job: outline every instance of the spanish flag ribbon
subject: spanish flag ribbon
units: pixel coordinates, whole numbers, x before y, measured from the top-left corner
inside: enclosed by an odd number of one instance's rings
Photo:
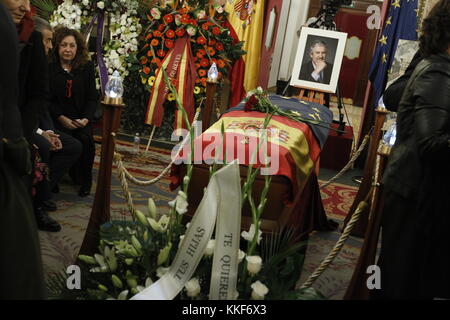
[[[163,105],[169,92],[169,88],[164,81],[164,76],[162,70],[164,68],[169,79],[175,87],[179,96],[181,97],[183,106],[188,114],[188,120],[192,121],[194,114],[194,101],[193,92],[196,74],[195,67],[192,58],[190,43],[187,36],[176,40],[174,47],[166,56],[163,60],[161,66],[157,71],[155,75],[155,80],[148,104],[145,123],[157,126],[161,126],[164,112]],[[184,128],[184,120],[181,112],[177,110],[175,120],[175,129]]]

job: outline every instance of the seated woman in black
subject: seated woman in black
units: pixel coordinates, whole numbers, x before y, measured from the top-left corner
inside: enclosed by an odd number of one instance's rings
[[[78,179],[81,184],[79,195],[84,196],[89,195],[92,183],[92,169],[95,153],[95,147],[91,122],[98,103],[98,93],[96,89],[93,63],[89,61],[88,52],[83,38],[78,31],[63,27],[55,30],[55,45],[49,70],[51,101],[50,110],[57,129],[69,134],[81,142],[83,149],[80,159],[75,163],[71,170],[71,178]]]

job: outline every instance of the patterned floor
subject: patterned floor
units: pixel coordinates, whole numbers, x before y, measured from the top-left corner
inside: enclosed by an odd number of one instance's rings
[[[40,237],[45,274],[47,278],[73,264],[80,248],[91,210],[93,195],[83,198],[77,196],[77,188],[68,181],[63,181],[60,185],[60,193],[55,195],[54,199],[58,206],[58,210],[49,214],[62,225],[62,230],[57,233],[39,232]],[[341,253],[327,271],[318,279],[313,286],[329,299],[341,299],[344,293],[357,259],[361,245],[361,239],[349,239]],[[131,149],[127,143],[118,144],[118,149],[132,174],[143,179],[150,179],[156,176],[170,161],[170,153],[159,149],[153,149],[146,156],[143,149],[138,157],[130,153]],[[347,212],[357,191],[355,187],[335,183],[322,190],[322,196],[325,209],[329,217],[335,221],[341,224]],[[303,283],[327,255],[341,235],[339,231],[333,232],[315,232],[311,235],[307,252],[303,274],[298,284]],[[147,198],[153,197],[159,209],[163,212],[168,210],[167,202],[174,198],[174,193],[170,191],[168,187],[169,181],[167,176],[158,183],[147,187],[140,187],[130,184],[134,201],[138,208],[145,209]],[[111,215],[113,219],[120,219],[129,215],[121,188],[114,169],[113,176],[111,198]],[[99,154],[97,149],[97,162]]]

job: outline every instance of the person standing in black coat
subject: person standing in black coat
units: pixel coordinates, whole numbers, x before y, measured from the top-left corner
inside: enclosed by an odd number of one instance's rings
[[[450,228],[450,31],[450,0],[441,0],[432,10],[423,23],[423,34],[420,39],[420,50],[424,57],[417,65],[407,83],[398,108],[396,142],[392,149],[382,181],[384,185],[384,205],[382,219],[382,243],[378,264],[381,271],[381,289],[372,291],[372,297],[376,299],[417,299],[450,298],[450,238],[447,233]]]
[[[0,0],[0,33],[2,37],[2,44],[0,48],[0,69],[2,73],[0,80],[0,262],[0,300],[9,299],[41,299],[45,297],[42,265],[40,247],[31,199],[24,182],[24,176],[29,175],[31,170],[29,146],[23,135],[20,114],[18,108],[18,78],[19,56],[17,32],[10,13],[15,12],[14,20],[20,20],[20,16],[30,10],[28,1]]]
[[[83,149],[80,159],[75,163],[71,170],[72,179],[79,179],[81,184],[79,196],[89,196],[92,184],[92,170],[95,153],[95,147],[93,137],[92,121],[98,104],[98,94],[95,82],[94,66],[88,59],[88,52],[83,38],[79,32],[62,26],[55,31],[55,47],[53,51],[53,60],[49,67],[50,85],[50,111],[57,129],[72,136],[81,142]]]

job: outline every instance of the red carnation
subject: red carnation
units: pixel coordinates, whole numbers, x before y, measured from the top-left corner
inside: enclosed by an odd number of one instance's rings
[[[208,67],[209,65],[209,61],[206,59],[201,59],[200,64],[202,67]]]
[[[210,46],[214,46],[216,44],[216,40],[215,39],[211,39],[208,41],[208,45]]]
[[[212,30],[213,34],[216,35],[220,35],[221,31],[220,28],[216,27],[215,26]]]
[[[174,47],[174,42],[172,40],[168,39],[166,39],[164,43],[167,48],[169,48],[169,49]]]
[[[181,23],[183,24],[187,24],[190,22],[190,18],[189,15],[185,14],[183,14],[181,19]]]
[[[158,29],[158,31],[162,32],[164,30],[165,26],[161,24],[160,24],[157,29]]]
[[[182,37],[185,33],[185,30],[181,28],[180,28],[175,31],[175,32],[178,37]]]
[[[197,43],[201,45],[205,44],[206,43],[206,39],[203,37],[201,36],[197,38]]]
[[[159,30],[155,30],[154,32],[153,30],[153,35],[156,37],[161,37],[162,35],[160,31]]]
[[[175,36],[175,32],[174,31],[169,29],[165,34],[167,38],[173,38]]]
[[[203,30],[207,30],[206,31],[209,29],[209,25],[207,23],[203,23],[205,24],[201,24],[203,25],[201,26]]]
[[[168,24],[172,22],[173,22],[174,19],[172,15],[170,14],[166,14],[163,18],[166,24]]]
[[[215,47],[216,47],[216,50],[220,51],[224,51],[222,50],[224,49],[222,43],[218,42]]]
[[[247,112],[252,111],[259,101],[258,100],[254,94],[246,101],[246,102],[244,106],[244,111]]]
[[[165,51],[161,49],[157,51],[157,55],[160,57],[164,57],[166,53],[165,52]]]

